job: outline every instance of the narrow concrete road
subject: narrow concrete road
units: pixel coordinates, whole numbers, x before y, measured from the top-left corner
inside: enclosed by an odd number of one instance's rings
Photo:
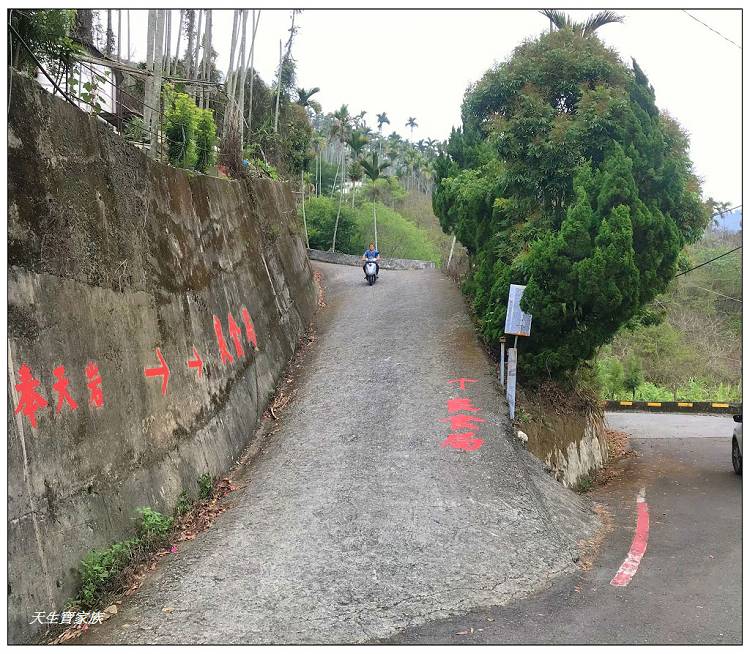
[[[632,434],[630,443],[637,455],[621,460],[613,469],[621,475],[588,495],[611,512],[613,527],[591,569],[561,578],[548,590],[498,608],[490,608],[409,629],[389,641],[403,643],[668,644],[741,644],[742,636],[742,485],[731,464],[732,416],[622,413],[608,414],[609,425]],[[634,576],[625,588],[609,585],[629,551],[636,526],[636,497],[643,487],[650,516],[647,549]]]
[[[731,441],[734,425],[732,416],[728,414],[714,415],[665,413],[637,412],[624,411],[607,413],[607,421],[611,428],[627,432],[632,436],[639,439],[666,438],[718,438]]]
[[[114,617],[84,640],[90,643],[354,643],[386,638],[407,627],[515,599],[548,586],[556,576],[575,571],[576,540],[591,537],[599,524],[587,501],[555,484],[536,461],[509,438],[506,412],[491,364],[480,347],[458,289],[438,271],[383,271],[375,286],[368,287],[359,268],[316,263],[324,276],[328,306],[320,315],[318,341],[307,356],[296,400],[284,413],[279,431],[269,436],[244,473],[244,487],[233,495],[232,506],[212,527],[169,559]],[[473,452],[441,446],[452,426],[439,421],[461,413],[481,418],[472,431],[484,442]],[[470,378],[463,390],[451,379]]]

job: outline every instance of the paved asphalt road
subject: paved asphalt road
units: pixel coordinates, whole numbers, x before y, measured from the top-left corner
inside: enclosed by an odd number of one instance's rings
[[[232,507],[207,531],[166,560],[114,617],[83,639],[84,643],[344,643],[371,641],[391,636],[404,628],[520,598],[577,569],[575,540],[592,536],[600,524],[587,500],[559,487],[508,433],[507,411],[496,383],[494,369],[480,347],[459,290],[438,271],[384,271],[375,286],[368,287],[359,268],[316,263],[325,278],[328,307],[321,314],[317,341],[306,359],[296,398],[237,483],[242,487],[231,495]],[[452,428],[439,420],[461,413],[481,418],[473,432],[485,442],[473,452],[440,446]],[[460,378],[473,379],[463,391],[449,381]],[[465,398],[471,407],[447,404]]]
[[[588,495],[609,510],[614,525],[590,571],[561,576],[551,589],[505,606],[476,610],[464,616],[422,625],[400,634],[388,642],[411,643],[453,643],[702,644],[742,642],[741,478],[733,473],[730,450],[733,423],[730,416],[609,413],[610,426],[634,434],[630,442],[637,455],[623,459],[614,468],[621,475]],[[628,552],[636,525],[636,496],[643,487],[651,518],[648,545],[637,572],[627,587],[614,587],[609,584]]]

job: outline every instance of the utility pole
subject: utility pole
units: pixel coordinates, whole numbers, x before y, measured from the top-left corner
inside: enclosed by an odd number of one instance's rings
[[[151,133],[151,145],[150,150],[152,158],[158,155],[158,136],[160,131],[161,115],[161,95],[162,73],[162,64],[165,24],[166,20],[166,10],[158,10],[156,21],[156,33],[154,39],[154,53],[153,58],[154,74],[152,80],[152,88],[151,99],[155,112],[151,112],[151,125],[147,126]]]
[[[154,60],[153,56],[156,27],[156,10],[148,9],[147,34],[146,67],[146,71],[153,75],[153,64]],[[152,83],[152,77],[147,77],[144,84],[144,92],[143,115],[144,126],[150,143],[154,136],[150,133],[151,123],[152,105],[151,101]]]
[[[252,124],[253,98],[254,66],[254,51],[255,37],[259,23],[259,20],[261,11],[258,9],[257,22],[256,21],[255,9],[253,11],[252,17],[253,21],[253,35],[250,54],[250,77],[249,100],[248,127],[248,136],[250,136]]]
[[[455,233],[452,240],[452,244],[450,250],[448,261],[446,267],[447,270],[450,266],[454,251],[455,244],[456,242],[456,238]]]

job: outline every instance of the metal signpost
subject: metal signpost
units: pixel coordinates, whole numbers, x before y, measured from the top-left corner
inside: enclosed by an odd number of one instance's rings
[[[508,401],[510,418],[514,420],[517,371],[517,344],[518,336],[530,336],[532,316],[521,309],[520,304],[526,286],[511,284],[510,286],[505,325],[505,335],[515,335],[514,347],[508,349],[508,355],[506,389],[506,396]],[[503,378],[505,339],[504,336],[501,340],[501,365],[500,380],[502,385]]]
[[[501,387],[505,387],[505,381],[504,377],[505,367],[505,347],[506,339],[503,335],[502,337],[500,337],[501,350],[499,370],[499,380]]]
[[[507,398],[509,406],[509,414],[512,421],[514,419],[515,409],[516,380],[517,376],[517,348],[510,348],[508,352],[507,389]]]

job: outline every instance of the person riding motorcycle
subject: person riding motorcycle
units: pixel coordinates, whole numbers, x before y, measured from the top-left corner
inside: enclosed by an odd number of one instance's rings
[[[374,261],[376,265],[376,277],[379,273],[379,266],[380,256],[379,251],[375,249],[375,245],[374,242],[370,242],[368,250],[367,248],[362,256],[363,267],[362,267],[366,277],[365,265],[367,261]]]

